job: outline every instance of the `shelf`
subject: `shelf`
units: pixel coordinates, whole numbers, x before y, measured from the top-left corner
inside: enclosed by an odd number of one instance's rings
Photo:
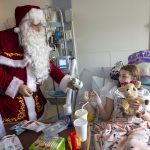
[[[51,103],[51,105],[62,105],[66,104],[66,97],[56,97],[58,98],[54,97],[50,97],[52,98],[47,98],[45,99]]]
[[[52,27],[64,27],[64,23],[62,22],[48,22],[46,26],[47,27],[51,26]]]
[[[65,93],[59,89],[54,90],[56,91],[52,90],[50,91],[49,94],[51,97],[65,97],[66,95],[66,93]]]

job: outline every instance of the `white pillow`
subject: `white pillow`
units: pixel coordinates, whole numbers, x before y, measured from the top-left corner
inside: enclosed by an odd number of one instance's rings
[[[116,85],[116,82],[111,81],[109,82],[108,82],[100,89],[99,94],[103,104],[103,107],[106,103],[106,95],[112,87]]]
[[[104,86],[104,82],[105,82],[104,78],[99,77],[97,76],[93,76],[92,79],[92,90],[95,89],[95,91],[99,91],[99,89],[100,89]]]
[[[111,88],[116,85],[117,85],[118,81],[107,78],[95,77],[93,78],[96,79],[96,83],[95,80],[93,80],[92,85],[92,90],[96,91],[99,95],[102,101],[103,105],[107,104],[106,103],[106,95]],[[103,81],[103,85],[102,83]]]

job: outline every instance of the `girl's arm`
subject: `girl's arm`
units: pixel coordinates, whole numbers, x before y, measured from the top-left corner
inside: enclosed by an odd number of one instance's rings
[[[92,101],[96,101],[98,109],[99,109],[100,115],[103,120],[109,120],[111,116],[113,110],[114,104],[114,103],[113,99],[107,98],[106,96],[106,102],[105,106],[103,106],[101,98],[99,96],[96,91],[91,91],[93,92],[85,92],[84,95],[84,99],[90,101],[88,100]]]
[[[102,119],[106,121],[110,119],[112,112],[113,112],[114,102],[112,99],[108,98],[106,98],[106,103],[104,107],[101,102],[99,105],[98,103],[99,112],[101,116]]]

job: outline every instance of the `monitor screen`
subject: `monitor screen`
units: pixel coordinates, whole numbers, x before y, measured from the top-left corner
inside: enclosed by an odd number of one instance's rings
[[[67,64],[67,63],[66,59],[60,59],[59,62],[59,66],[66,66]]]

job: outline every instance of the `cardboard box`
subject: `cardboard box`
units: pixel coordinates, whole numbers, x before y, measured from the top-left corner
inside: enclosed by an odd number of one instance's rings
[[[44,149],[49,150],[66,150],[65,147],[65,139],[61,137],[53,136],[54,137],[50,136],[46,136],[43,134],[42,133],[40,137],[39,135],[39,137],[29,148],[29,150],[46,150]]]

